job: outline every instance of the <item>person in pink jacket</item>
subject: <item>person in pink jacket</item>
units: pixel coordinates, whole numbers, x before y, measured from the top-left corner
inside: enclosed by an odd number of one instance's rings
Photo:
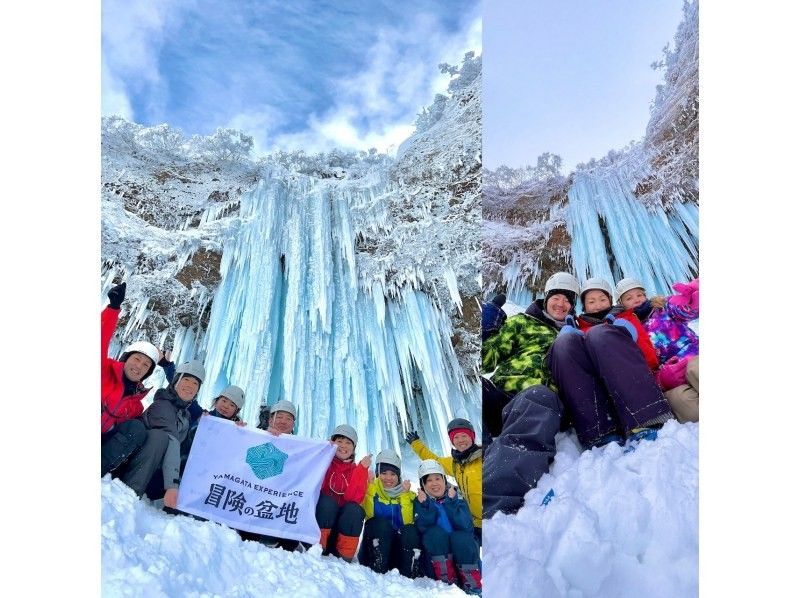
[[[655,296],[648,299],[644,286],[638,279],[630,277],[620,280],[616,287],[619,303],[627,310],[633,310],[647,332],[656,350],[660,366],[657,375],[657,380],[678,420],[682,422],[699,421],[699,339],[697,334],[688,324],[699,317],[699,277],[687,283],[674,283],[673,288],[677,293],[666,298]]]

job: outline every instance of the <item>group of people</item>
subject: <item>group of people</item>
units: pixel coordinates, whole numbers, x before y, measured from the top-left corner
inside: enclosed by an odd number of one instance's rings
[[[699,317],[699,279],[673,285],[675,296],[648,298],[643,284],[635,278],[623,278],[616,286],[616,304],[611,284],[600,278],[590,278],[581,285],[570,273],[558,272],[547,280],[543,298],[534,301],[523,313],[508,317],[502,308],[506,298],[501,294],[482,306],[482,384],[484,440],[486,455],[484,516],[489,517],[499,511],[513,514],[523,505],[525,493],[536,485],[555,455],[555,434],[572,427],[584,449],[655,438],[658,429],[673,417],[682,422],[699,420],[699,338],[688,323]],[[575,314],[579,299],[584,312]]]
[[[426,576],[462,587],[467,593],[481,594],[480,534],[482,514],[482,448],[475,443],[475,429],[468,420],[456,418],[447,427],[453,447],[450,456],[442,457],[432,453],[413,430],[405,438],[422,461],[418,469],[419,491],[413,493],[409,479],[401,481],[401,459],[392,449],[379,452],[373,473],[369,454],[356,462],[357,432],[348,424],[337,425],[329,439],[337,448],[323,480],[316,511],[323,551],[352,562],[358,550],[358,562],[382,574],[395,567],[406,577]],[[176,366],[168,353],[143,340],[128,345],[118,360],[108,357],[109,344],[116,328],[127,286],[124,282],[108,291],[109,304],[101,313],[101,477],[111,472],[138,495],[163,500],[165,511],[176,513],[180,480],[201,416],[221,417],[245,426],[239,415],[245,403],[245,392],[233,384],[214,399],[211,411],[205,412],[195,400],[207,375],[202,363],[195,360]],[[263,410],[258,427],[275,434],[293,434],[297,412],[291,401],[281,400]],[[142,384],[158,366],[163,368],[168,385],[155,391],[152,404],[145,410],[142,401],[149,390]],[[295,549],[300,543],[240,531],[241,537],[288,549]],[[456,480],[458,490],[447,481],[447,474]]]

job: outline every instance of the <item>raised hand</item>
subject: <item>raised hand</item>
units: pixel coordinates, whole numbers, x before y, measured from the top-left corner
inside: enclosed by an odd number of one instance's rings
[[[409,492],[411,487],[411,484],[409,480],[404,480],[402,483],[402,488],[404,492]]]
[[[113,287],[108,291],[107,295],[109,299],[109,306],[113,309],[120,309],[122,303],[125,297],[126,291],[126,283],[125,282]]]
[[[417,498],[420,503],[424,503],[427,499],[427,495],[422,488],[420,488],[417,493]]]

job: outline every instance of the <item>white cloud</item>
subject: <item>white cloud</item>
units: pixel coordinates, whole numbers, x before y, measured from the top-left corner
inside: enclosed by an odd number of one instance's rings
[[[122,0],[104,0],[102,10],[102,32],[103,114],[110,114],[105,110],[127,110],[131,116],[131,103],[128,97],[133,88],[149,86],[158,87],[162,82],[158,61],[158,57],[164,41],[168,22],[181,10],[188,8],[193,2],[176,2],[172,0],[150,0],[146,2],[130,2]]]
[[[367,150],[373,147],[382,152],[394,153],[399,145],[413,133],[416,115],[433,100],[434,94],[445,92],[450,78],[440,73],[436,67],[440,63],[460,64],[464,54],[469,51],[481,52],[481,19],[478,11],[459,32],[450,35],[438,28],[436,21],[428,16],[418,16],[407,29],[382,29],[375,44],[365,53],[371,58],[366,67],[355,75],[333,83],[338,91],[336,104],[322,115],[312,115],[308,120],[308,129],[299,133],[279,135],[270,144],[271,149],[303,149],[309,152],[328,151],[336,147],[358,150]],[[418,40],[415,44],[408,40]]]
[[[108,116],[116,115],[121,116],[127,120],[133,121],[133,110],[130,102],[125,92],[124,83],[112,75],[109,71],[106,64],[102,63],[101,85],[102,89],[101,114]]]

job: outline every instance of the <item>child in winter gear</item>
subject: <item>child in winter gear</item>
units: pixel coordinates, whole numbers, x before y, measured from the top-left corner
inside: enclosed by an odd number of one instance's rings
[[[497,333],[484,341],[482,348],[483,449],[485,457],[483,471],[483,515],[488,518],[498,511],[513,513],[522,506],[524,496],[548,470],[555,453],[555,436],[560,427],[561,409],[547,358],[567,315],[573,314],[580,286],[576,278],[567,272],[556,272],[545,283],[544,298],[532,302],[524,313],[509,317]]]
[[[187,408],[196,396],[205,377],[205,369],[199,361],[191,361],[177,367],[173,379],[167,388],[156,391],[153,403],[144,413],[141,418],[148,431],[147,439],[143,446],[133,454],[120,478],[140,496],[144,493],[151,478],[158,467],[162,469],[165,489],[164,506],[175,509],[177,501],[177,490],[180,483],[180,445],[188,433],[191,420]]]
[[[425,558],[433,578],[451,584],[456,582],[456,571],[460,587],[470,594],[481,594],[481,571],[478,545],[474,538],[472,520],[466,502],[459,497],[455,489],[446,481],[443,467],[435,460],[429,459],[422,462],[418,471],[421,487],[413,504],[415,524],[420,532],[425,553]]]
[[[337,450],[325,475],[316,509],[316,516],[321,532],[320,543],[325,554],[333,554],[351,562],[356,553],[360,534],[364,523],[365,512],[361,505],[366,492],[371,456],[367,455],[357,465],[354,461],[354,454],[357,443],[357,434],[351,426],[344,424],[336,427],[329,440],[337,446]]]
[[[699,389],[692,385],[687,374],[688,366],[691,360],[692,380],[699,382],[699,338],[688,324],[699,316],[699,278],[687,283],[676,283],[672,286],[678,293],[667,298],[655,297],[648,299],[644,287],[640,281],[634,278],[625,278],[616,285],[620,303],[626,310],[631,310],[641,321],[655,348],[660,366],[657,379],[679,421],[698,421],[698,409]]]
[[[592,326],[609,323],[622,328],[629,334],[642,352],[650,369],[656,370],[659,364],[655,349],[636,315],[629,309],[621,310],[612,308],[612,294],[610,284],[601,278],[590,278],[585,283],[581,293],[581,300],[585,311],[574,321],[571,317],[567,318],[568,325],[575,326],[576,320],[578,330],[585,334]]]
[[[125,297],[126,282],[115,286],[108,293],[109,303],[101,315],[101,476],[117,468],[136,450],[145,442],[147,433],[143,423],[136,419],[143,411],[142,400],[149,390],[141,383],[151,375],[160,359],[160,352],[154,345],[145,341],[134,342],[126,348],[118,361],[108,357],[109,345],[118,321],[121,305]]]
[[[663,396],[650,370],[657,365],[654,350],[650,344],[650,364],[646,359],[647,352],[644,348],[650,341],[634,315],[621,313],[615,319],[611,312],[611,286],[603,279],[588,279],[581,290],[581,298],[587,312],[581,315],[575,327],[569,317],[566,324],[574,330],[561,331],[546,359],[559,390],[559,396],[569,411],[573,425],[584,448],[599,446],[646,428],[656,429],[673,417],[669,405]]]
[[[457,484],[469,507],[475,529],[476,540],[481,544],[481,528],[483,511],[482,498],[482,474],[483,450],[481,446],[475,444],[475,429],[467,419],[455,418],[449,422],[447,427],[448,435],[453,446],[450,457],[441,457],[430,451],[414,431],[410,432],[406,438],[414,452],[422,459],[432,459],[441,464],[446,474],[455,478]]]
[[[416,496],[410,489],[410,480],[405,480],[400,484],[401,464],[399,456],[391,450],[384,450],[379,453],[376,459],[376,478],[368,485],[363,504],[366,518],[363,539],[359,555],[359,562],[379,573],[384,573],[393,568],[398,568],[401,574],[410,578],[418,577],[419,559],[421,548],[419,533],[413,521],[413,502]]]

